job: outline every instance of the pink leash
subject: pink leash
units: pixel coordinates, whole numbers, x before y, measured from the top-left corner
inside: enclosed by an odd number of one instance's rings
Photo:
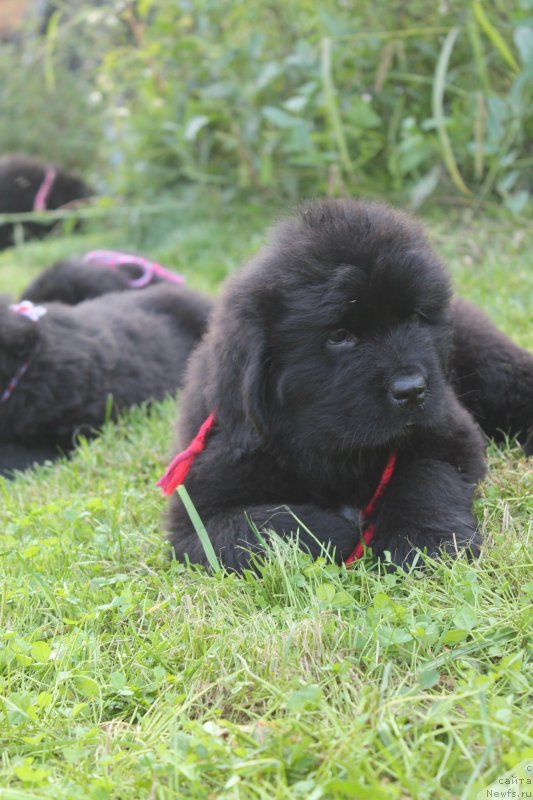
[[[33,206],[33,211],[43,211],[47,210],[47,203],[48,197],[57,174],[57,170],[52,167],[46,169],[44,178],[35,196]]]
[[[141,277],[128,280],[128,285],[132,288],[143,288],[150,284],[155,275],[165,281],[181,285],[185,283],[184,276],[171,272],[158,263],[149,260],[141,256],[131,255],[120,251],[106,250],[96,250],[86,254],[83,259],[84,263],[92,264],[114,270],[121,266],[133,265],[141,268]]]
[[[188,447],[176,455],[161,478],[157,481],[157,485],[167,495],[172,494],[185,480],[195,459],[205,448],[207,438],[215,423],[215,417],[212,412],[202,424],[198,432]],[[363,556],[365,547],[370,545],[374,537],[376,527],[374,522],[369,521],[374,514],[377,506],[392,478],[396,462],[396,452],[391,452],[377,487],[369,502],[365,505],[361,513],[362,523],[368,523],[357,545],[344,561],[345,565],[349,566]]]

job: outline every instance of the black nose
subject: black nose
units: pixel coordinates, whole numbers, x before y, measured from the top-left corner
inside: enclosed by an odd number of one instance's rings
[[[394,403],[399,406],[404,408],[417,406],[421,405],[426,395],[427,389],[426,381],[423,375],[419,373],[399,376],[393,379],[390,386],[390,390]]]

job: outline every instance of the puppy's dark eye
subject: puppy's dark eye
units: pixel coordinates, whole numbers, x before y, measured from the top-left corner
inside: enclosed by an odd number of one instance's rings
[[[407,319],[408,322],[418,324],[425,323],[429,322],[427,318],[423,313],[419,311],[414,311]]]
[[[328,339],[328,345],[336,347],[350,347],[354,345],[356,341],[356,337],[349,331],[345,329],[340,329],[331,333]]]

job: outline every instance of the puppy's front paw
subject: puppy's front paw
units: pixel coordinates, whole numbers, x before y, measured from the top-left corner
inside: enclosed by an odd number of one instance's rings
[[[479,558],[482,541],[481,537],[477,531],[470,528],[459,534],[453,533],[437,537],[433,536],[429,537],[421,532],[416,533],[412,532],[392,537],[388,543],[380,543],[379,548],[374,549],[378,556],[386,551],[390,551],[392,563],[399,566],[411,566],[416,559],[419,551],[432,558],[437,558],[444,553],[449,553],[454,556],[459,556],[463,551],[471,559]]]

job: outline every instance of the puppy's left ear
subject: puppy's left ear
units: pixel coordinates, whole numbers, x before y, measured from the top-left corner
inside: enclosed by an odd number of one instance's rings
[[[268,427],[267,395],[268,373],[268,359],[265,326],[257,317],[244,314],[234,314],[232,319],[219,320],[215,337],[213,373],[216,377],[213,388],[213,404],[220,427],[231,440],[233,447],[243,451],[254,450],[264,441]]]

